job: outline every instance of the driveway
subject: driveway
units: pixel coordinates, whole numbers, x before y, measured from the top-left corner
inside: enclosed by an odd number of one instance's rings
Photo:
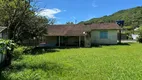
[[[132,42],[130,43],[137,42],[136,40],[121,40],[122,43],[127,43]]]

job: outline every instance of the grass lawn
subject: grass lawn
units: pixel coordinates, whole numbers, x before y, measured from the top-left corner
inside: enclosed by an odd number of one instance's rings
[[[12,62],[12,64],[11,68],[6,70],[1,73],[7,78],[5,79],[16,80],[142,80],[142,44],[134,43],[133,44],[127,45],[123,45],[107,46],[88,48],[60,49],[55,49],[58,51],[54,52],[37,55],[25,55],[24,54],[23,59],[17,60]]]

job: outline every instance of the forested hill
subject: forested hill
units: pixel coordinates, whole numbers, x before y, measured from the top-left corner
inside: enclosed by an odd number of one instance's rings
[[[83,21],[78,24],[85,23],[89,24],[92,23],[104,23],[102,22],[106,23],[110,22],[114,22],[118,20],[124,20],[125,22],[125,26],[135,26],[142,25],[142,6],[137,7],[124,10],[119,11],[113,14],[108,16],[104,16],[99,18],[94,18],[87,21]]]

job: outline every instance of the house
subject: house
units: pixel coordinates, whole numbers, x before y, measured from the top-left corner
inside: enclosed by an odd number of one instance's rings
[[[1,27],[0,25],[0,39],[7,39],[8,38],[7,31],[7,27]]]
[[[138,40],[136,39],[140,36],[137,34],[131,34],[133,40]]]
[[[48,29],[48,34],[46,35],[45,36],[43,40],[48,46],[60,46],[58,47],[63,46],[81,46],[90,47],[91,45],[102,44],[117,44],[117,39],[118,41],[117,36],[118,30],[120,29],[119,25],[118,25],[115,23],[102,23],[98,24],[92,24],[86,25],[82,24],[70,25],[52,25],[48,26],[47,31]]]

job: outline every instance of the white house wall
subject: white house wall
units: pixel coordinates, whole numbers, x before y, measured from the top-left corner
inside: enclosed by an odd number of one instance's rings
[[[117,44],[117,30],[95,30],[91,32],[91,38],[92,44]],[[100,31],[108,31],[108,38],[106,39],[101,39],[100,36]]]

